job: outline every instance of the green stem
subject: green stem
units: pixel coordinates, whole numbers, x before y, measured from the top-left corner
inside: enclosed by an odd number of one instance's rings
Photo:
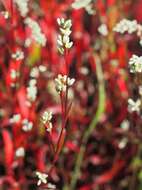
[[[88,128],[85,132],[83,137],[82,142],[79,153],[77,155],[76,164],[75,162],[75,167],[74,171],[72,175],[70,187],[65,186],[64,190],[66,189],[70,190],[74,190],[76,186],[76,184],[81,172],[81,168],[85,152],[86,148],[86,146],[88,139],[92,133],[95,128],[97,124],[100,120],[101,117],[104,112],[105,108],[105,101],[106,97],[105,92],[105,86],[104,82],[103,73],[99,57],[97,56],[94,57],[94,61],[96,64],[96,75],[97,75],[99,90],[98,88],[99,98],[98,107],[94,117]]]

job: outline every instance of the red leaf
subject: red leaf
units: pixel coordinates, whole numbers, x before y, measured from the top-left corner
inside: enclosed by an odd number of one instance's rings
[[[79,147],[76,145],[78,144],[76,144],[71,141],[67,141],[65,146],[70,150],[76,152],[80,151],[79,150]]]
[[[7,130],[3,130],[2,133],[3,140],[4,144],[5,160],[6,166],[7,166],[7,170],[8,170],[10,169],[13,162],[14,156],[14,149],[12,139],[9,132]]]
[[[28,118],[29,114],[29,110],[27,104],[26,93],[26,89],[23,87],[18,91],[17,96],[20,108],[21,113],[23,117]]]
[[[98,177],[95,181],[95,183],[100,184],[105,183],[113,179],[117,174],[123,167],[125,163],[125,161],[121,160],[117,161],[113,164],[113,165],[111,169],[107,171],[103,174]]]

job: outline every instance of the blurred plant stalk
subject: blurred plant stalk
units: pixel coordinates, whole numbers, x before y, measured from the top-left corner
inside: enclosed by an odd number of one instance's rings
[[[76,186],[77,181],[79,178],[81,174],[81,167],[83,162],[84,156],[86,149],[86,145],[89,138],[96,127],[98,122],[100,121],[101,117],[105,110],[105,102],[106,98],[105,89],[105,85],[104,81],[103,72],[101,64],[101,61],[98,55],[96,54],[95,53],[93,57],[94,61],[94,64],[96,64],[96,73],[98,81],[98,88],[99,98],[98,107],[96,112],[94,115],[93,119],[90,124],[86,131],[84,133],[82,140],[82,144],[81,144],[79,152],[77,154],[74,171],[73,172],[71,177],[71,181],[70,185],[65,185],[63,189],[64,190],[74,190]]]

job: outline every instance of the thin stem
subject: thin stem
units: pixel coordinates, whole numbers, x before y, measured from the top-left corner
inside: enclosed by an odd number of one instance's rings
[[[77,155],[76,164],[75,162],[75,167],[74,171],[72,175],[70,187],[67,189],[72,190],[74,190],[78,179],[80,175],[81,171],[81,167],[83,160],[86,148],[86,146],[88,139],[92,133],[100,119],[104,111],[105,107],[105,98],[106,100],[105,93],[105,86],[103,77],[103,73],[99,57],[96,55],[95,54],[94,63],[96,62],[96,73],[98,81],[99,89],[98,88],[99,94],[99,99],[97,112],[96,112],[94,117],[92,121],[89,126],[85,132],[83,137],[82,142],[79,153]]]
[[[61,110],[63,117],[64,115],[64,108],[63,97],[63,93],[61,91],[60,96],[61,106]]]
[[[65,117],[66,115],[67,109],[68,105],[67,107],[68,97],[68,76],[69,72],[68,59],[68,51],[69,50],[65,49],[65,63],[67,75],[66,82],[66,87],[65,100]]]
[[[57,161],[63,145],[66,131],[65,130],[66,125],[68,117],[69,110],[68,105],[68,74],[69,70],[68,65],[68,51],[69,50],[65,49],[65,63],[67,75],[66,82],[66,89],[65,96],[65,101],[63,101],[64,99],[63,99],[64,97],[62,93],[60,95],[61,102],[62,118],[62,126],[60,134],[58,140],[55,152],[54,158],[52,162],[52,165],[49,171],[49,173],[50,175],[55,165],[56,161]]]
[[[50,134],[48,134],[49,145],[52,152],[55,153],[55,146],[54,145]]]

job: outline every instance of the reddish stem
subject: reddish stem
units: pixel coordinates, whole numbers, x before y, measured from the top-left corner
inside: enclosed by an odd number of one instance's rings
[[[64,130],[67,122],[69,111],[69,110],[71,106],[70,105],[68,109],[68,75],[69,71],[68,62],[68,51],[66,48],[65,53],[65,63],[67,75],[66,82],[66,87],[65,98],[65,102],[63,102],[63,95],[61,92],[60,97],[61,101],[62,115],[62,126],[61,130],[57,144],[56,152],[55,153],[51,168],[50,169],[48,175],[50,176],[57,160],[58,160],[59,154],[61,150],[60,143],[62,139],[64,134]],[[62,145],[63,147],[63,144]]]

